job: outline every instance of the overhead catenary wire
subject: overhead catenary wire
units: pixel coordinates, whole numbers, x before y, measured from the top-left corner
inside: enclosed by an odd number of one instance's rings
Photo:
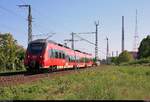
[[[95,44],[91,42],[86,39],[81,37],[82,36],[76,35],[79,33],[75,34],[76,36],[80,38],[80,39],[85,41],[95,46]],[[107,54],[99,49],[97,50],[99,51],[105,56]]]
[[[45,33],[40,29],[39,29],[38,25],[36,23],[32,23],[34,27],[35,28],[37,28],[35,29],[39,31],[39,33]]]
[[[13,11],[9,9],[4,7],[1,5],[0,4],[0,9],[14,16],[16,16],[20,18],[20,17],[25,20],[25,18],[24,18]],[[15,30],[15,28],[9,25],[9,26],[5,24],[2,24],[1,22],[0,26],[1,24],[2,28]]]
[[[26,18],[25,18],[13,11],[9,9],[4,7],[1,5],[0,4],[0,9],[4,10],[4,11],[8,12],[8,13],[18,17],[23,19],[26,20]]]
[[[11,15],[16,16],[25,20],[25,21],[28,20],[15,12],[0,5],[0,9],[1,9],[9,13],[9,14],[13,14]],[[34,23],[34,26],[36,26],[35,29],[39,31],[40,31],[41,34],[41,32]],[[24,4],[26,4],[25,1]],[[2,24],[1,23],[1,25],[2,25]],[[8,27],[7,26],[7,28],[8,28]]]
[[[92,34],[93,33],[94,34],[96,32],[87,32],[85,33],[71,33],[71,35],[75,35],[76,37],[80,38],[80,41],[82,41],[82,40],[89,43],[90,44],[95,46],[95,43],[93,43],[90,41],[78,35],[79,34],[86,34],[87,33]],[[66,41],[71,42],[76,40],[73,39],[66,39],[63,41]],[[99,51],[104,55],[105,55],[107,54],[102,51],[98,49],[98,51]]]
[[[23,4],[27,4],[24,0],[20,0]]]
[[[9,9],[4,7],[1,5],[0,4],[0,9],[16,17],[18,17],[24,20],[27,20],[25,18],[13,11]],[[9,25],[9,26],[5,24],[0,24],[3,28],[15,30],[15,28]]]
[[[85,41],[93,45],[95,45],[95,44],[84,38],[83,38],[80,36],[76,34],[74,35],[80,38],[80,39]]]
[[[44,32],[39,29],[38,29],[38,26],[35,23],[33,24],[35,26],[35,29],[37,29],[41,34],[35,35],[35,36],[47,36],[48,34],[42,34]],[[0,8],[16,16],[20,16],[18,14],[11,10],[2,7]],[[86,41],[87,42],[95,46],[96,45],[88,40],[83,38],[84,38],[79,36],[79,35],[75,35],[78,37],[82,40]],[[27,4],[24,0],[21,0],[24,4]],[[85,34],[88,34],[92,32],[87,32]],[[34,11],[36,11],[37,12],[37,10],[34,9],[33,7]],[[83,33],[77,33],[77,34],[83,34]],[[24,17],[23,19],[27,20]],[[93,32],[93,35],[95,32]],[[40,15],[42,14],[40,13]],[[39,12],[38,13],[39,13]],[[34,35],[33,35],[34,36]]]
[[[39,30],[39,34],[35,35],[33,35],[33,37],[44,36],[49,36],[49,34],[43,34],[46,33],[42,30],[40,29],[44,27],[42,26],[41,26],[34,21],[31,21],[34,23],[32,23],[34,27],[34,30],[35,28],[38,32]],[[35,11],[33,12],[38,14],[38,16],[44,15],[32,6],[32,10]],[[26,0],[26,3],[25,0],[21,0],[23,4],[27,5],[28,4]],[[36,15],[36,17],[37,17],[37,16]],[[34,19],[35,19],[35,18],[34,17]],[[43,23],[43,22],[42,21],[42,23]],[[40,33],[41,33],[41,34],[40,35]],[[56,34],[56,33],[55,32],[55,34]]]

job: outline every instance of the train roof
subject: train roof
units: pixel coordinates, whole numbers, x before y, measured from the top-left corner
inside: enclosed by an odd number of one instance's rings
[[[35,43],[39,42],[44,43],[52,43],[59,46],[64,47],[68,49],[71,49],[72,50],[71,48],[63,45],[59,43],[57,43],[51,40],[43,39],[36,39],[38,40],[34,40],[29,43]],[[89,55],[93,55],[85,52],[83,52],[79,50],[74,50],[74,51],[78,52]]]

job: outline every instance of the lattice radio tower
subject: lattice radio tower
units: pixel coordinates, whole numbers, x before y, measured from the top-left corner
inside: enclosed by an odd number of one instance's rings
[[[135,28],[134,41],[133,51],[137,52],[138,50],[138,42],[139,38],[138,33],[138,24],[137,13],[138,13],[136,8],[136,15],[135,24]]]

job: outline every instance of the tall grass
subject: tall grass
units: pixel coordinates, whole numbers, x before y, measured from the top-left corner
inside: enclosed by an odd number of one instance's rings
[[[81,71],[77,71],[73,74],[71,74],[63,76],[57,76],[53,78],[47,78],[31,84],[20,85],[12,87],[10,87],[0,88],[0,99],[27,99],[54,100],[85,100],[89,100],[109,99],[113,100],[117,99],[145,99],[149,98],[150,100],[150,68],[141,66],[136,67],[128,66],[106,66],[106,67],[94,69],[85,70]]]

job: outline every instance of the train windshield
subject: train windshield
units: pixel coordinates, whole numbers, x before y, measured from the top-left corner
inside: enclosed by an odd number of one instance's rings
[[[45,43],[33,43],[29,44],[28,48],[28,52],[34,55],[36,55],[41,54],[43,50],[45,47]]]

